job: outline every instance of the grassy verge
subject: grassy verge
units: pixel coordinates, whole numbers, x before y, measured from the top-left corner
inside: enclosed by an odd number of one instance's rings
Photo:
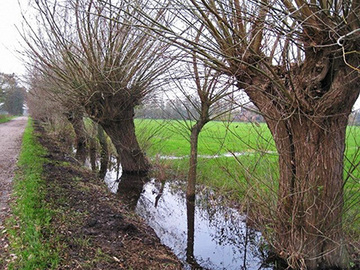
[[[51,269],[55,268],[59,260],[57,252],[54,246],[56,239],[51,239],[52,244],[49,241],[51,232],[50,223],[52,216],[52,212],[48,208],[45,202],[46,190],[46,186],[45,182],[42,178],[43,165],[45,161],[43,156],[47,153],[36,140],[30,120],[24,133],[22,146],[18,164],[19,168],[15,176],[14,187],[15,200],[12,206],[13,217],[8,220],[7,224],[9,236],[10,251],[15,259],[9,266],[10,269]]]
[[[14,118],[14,116],[4,115],[0,115],[0,124],[3,123],[7,122]]]

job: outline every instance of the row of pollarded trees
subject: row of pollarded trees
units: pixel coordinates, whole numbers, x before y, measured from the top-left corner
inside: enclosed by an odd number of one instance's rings
[[[122,168],[124,173],[137,173],[146,172],[149,168],[149,163],[139,147],[135,134],[135,129],[133,121],[135,106],[139,105],[144,96],[158,86],[158,79],[169,66],[173,60],[168,53],[169,45],[156,38],[148,31],[144,31],[136,27],[138,10],[143,4],[139,2],[137,8],[132,8],[124,1],[118,1],[113,7],[110,2],[79,0],[58,1],[36,1],[37,18],[33,19],[38,22],[39,28],[35,29],[29,22],[30,30],[23,36],[28,46],[28,54],[29,62],[32,67],[31,72],[46,83],[43,87],[67,109],[70,120],[81,123],[82,114],[86,113],[92,120],[101,125],[111,139],[121,159]],[[152,12],[155,21],[163,20],[162,11]]]
[[[264,117],[274,139],[279,155],[279,185],[276,223],[272,228],[276,236],[272,244],[276,251],[294,267],[306,267],[310,269],[347,268],[349,261],[342,228],[345,132],[349,114],[359,94],[360,2],[356,0],[350,1],[227,0],[223,1],[201,0],[163,1],[159,3],[148,1],[65,0],[53,3],[44,0],[37,3],[39,25],[41,29],[24,36],[29,46],[29,56],[35,69],[54,84],[53,92],[63,102],[82,108],[87,115],[102,126],[112,140],[119,154],[124,171],[129,173],[147,171],[149,165],[136,140],[133,121],[134,109],[148,93],[161,85],[180,50],[180,59],[192,63],[196,91],[199,98],[199,120],[192,129],[194,139],[201,128],[210,118],[208,114],[213,103],[210,98],[224,98],[228,95],[210,95],[213,81],[204,75],[208,71],[209,77],[226,76],[245,92]],[[204,69],[198,70],[200,62]],[[194,177],[190,170],[189,178]]]

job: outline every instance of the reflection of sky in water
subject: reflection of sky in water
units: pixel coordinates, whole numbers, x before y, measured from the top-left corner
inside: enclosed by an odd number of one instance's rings
[[[197,262],[203,267],[207,269],[271,269],[269,268],[260,268],[263,259],[260,254],[256,245],[260,238],[260,234],[246,227],[244,221],[244,216],[240,215],[233,209],[225,207],[219,207],[210,199],[203,195],[199,196],[202,206],[198,207],[200,203],[198,199],[195,214],[195,232],[194,255]],[[167,182],[164,188],[163,194],[158,203],[157,209],[155,206],[155,199],[159,192],[159,184],[153,180],[144,186],[143,193],[138,201],[136,210],[138,214],[144,218],[147,222],[155,231],[163,243],[172,249],[175,254],[185,263],[186,257],[187,229],[186,204],[185,195],[178,191],[172,190]]]
[[[108,169],[105,176],[104,180],[109,189],[112,193],[117,193],[118,188],[119,184],[119,177],[121,177],[122,173],[122,168],[120,164],[119,166],[119,170],[117,170],[117,161],[115,157],[111,156],[110,159],[111,169]]]
[[[119,184],[119,181],[115,180],[117,179],[117,172],[114,170],[108,170],[105,176],[104,180],[109,189],[112,193],[117,193],[118,188]]]

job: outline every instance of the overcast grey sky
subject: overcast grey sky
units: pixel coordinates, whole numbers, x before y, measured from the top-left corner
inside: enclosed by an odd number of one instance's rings
[[[20,9],[19,5],[19,1],[22,7],[26,8],[28,0],[0,0],[0,72],[7,73],[15,73],[18,75],[24,75],[25,69],[16,51],[21,50],[20,42],[21,38],[15,26],[21,27],[21,21],[22,21]]]

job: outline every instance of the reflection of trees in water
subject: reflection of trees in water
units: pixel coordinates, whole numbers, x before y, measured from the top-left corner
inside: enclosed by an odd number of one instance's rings
[[[163,194],[164,189],[165,185],[165,181],[161,181],[161,185],[158,193],[155,199],[155,209],[158,205],[158,203]]]
[[[112,155],[108,158],[110,159],[106,161],[107,165],[106,170],[104,177],[105,182],[107,185],[109,190],[113,193],[117,193],[118,187],[120,181],[120,177],[122,174],[122,168],[120,164],[120,162],[118,158]],[[105,164],[101,164],[100,167],[104,165]]]
[[[260,258],[264,256],[259,250],[260,234],[253,229],[248,227],[245,222],[246,217],[240,214],[234,209],[227,207],[221,199],[212,197],[205,193],[206,194],[199,194],[197,202],[197,207],[202,210],[197,212],[203,220],[208,220],[209,226],[213,228],[213,232],[211,235],[212,241],[216,243],[220,246],[232,246],[234,255],[237,252],[242,255],[242,262],[237,262],[242,269],[249,269],[249,262],[254,260],[254,256]]]
[[[245,226],[245,217],[241,215],[235,210],[223,205],[221,199],[217,200],[214,195],[212,199],[208,194],[199,193],[195,204],[186,203],[184,190],[179,189],[178,183],[162,183],[154,180],[144,187],[144,196],[141,196],[137,206],[137,211],[153,228],[164,243],[170,247],[177,256],[185,262],[193,269],[258,269],[263,257],[258,250],[258,242],[260,238],[260,234]],[[214,257],[210,254],[214,251]],[[223,252],[225,257],[221,257]]]
[[[136,175],[130,174],[123,174],[120,179],[118,187],[117,194],[122,201],[132,210],[135,210],[138,201],[143,190],[143,185],[149,181],[149,179],[147,176],[135,174]]]
[[[187,263],[189,263],[192,269],[203,269],[196,260],[196,259],[194,255],[194,249],[195,229],[195,197],[191,197],[193,199],[187,198],[186,204],[187,210],[187,240],[186,255],[186,259]]]
[[[149,178],[145,175],[141,174],[123,174],[120,162],[116,157],[112,156],[110,160],[109,165],[107,172],[105,176],[105,181],[107,185],[111,192],[116,193],[121,200],[130,208],[128,209],[134,210],[142,192],[144,184],[148,182]]]

